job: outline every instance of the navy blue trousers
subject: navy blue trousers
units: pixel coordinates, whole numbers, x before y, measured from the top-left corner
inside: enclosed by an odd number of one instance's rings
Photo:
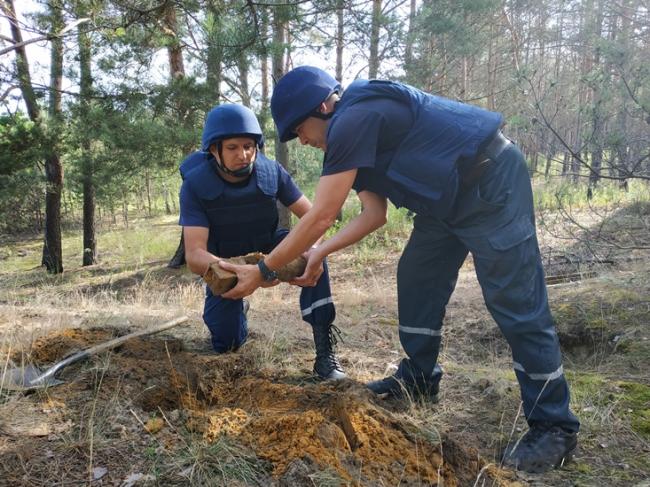
[[[417,215],[411,237],[400,259],[397,276],[400,341],[408,357],[401,362],[397,374],[406,380],[425,380],[437,387],[443,373],[437,363],[445,308],[455,287],[460,268],[470,251],[486,305],[510,345],[515,373],[520,385],[524,411],[529,424],[537,422],[559,425],[571,431],[579,430],[579,422],[569,409],[569,390],[563,371],[558,338],[549,308],[542,264],[536,235],[531,184],[524,157],[516,146],[509,145],[473,187],[462,188],[450,218],[443,220]]]
[[[219,296],[214,296],[206,286],[206,295],[204,308],[203,319],[211,334],[211,340],[213,348],[216,352],[221,353],[237,349],[245,342],[248,334],[247,319],[243,312],[243,300],[224,299]],[[300,307],[303,320],[313,326],[328,326],[335,320],[335,307],[332,301],[327,263],[324,261],[324,271],[315,287],[303,287],[300,294]],[[288,230],[282,229],[276,231],[274,238],[273,247],[277,246],[288,234]],[[268,249],[260,249],[265,252]]]

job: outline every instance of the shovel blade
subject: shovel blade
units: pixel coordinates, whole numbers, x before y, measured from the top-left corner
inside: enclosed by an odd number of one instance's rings
[[[45,388],[57,385],[64,382],[52,377],[40,377],[45,373],[37,367],[31,365],[27,365],[22,368],[9,369],[3,372],[0,381],[0,391],[4,390],[21,391],[26,391]]]

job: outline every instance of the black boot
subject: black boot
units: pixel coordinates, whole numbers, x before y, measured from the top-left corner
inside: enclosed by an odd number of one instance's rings
[[[339,380],[345,378],[346,376],[334,353],[334,347],[338,341],[335,335],[335,332],[340,337],[340,331],[333,323],[325,326],[312,326],[316,353],[316,357],[313,370],[316,375],[325,380]]]
[[[421,398],[433,403],[438,403],[438,386],[430,384],[422,380],[418,381],[407,381],[394,375],[379,380],[373,381],[366,384],[369,389],[376,394],[400,399],[406,397],[413,399]]]
[[[534,424],[523,437],[506,448],[503,458],[503,465],[506,467],[531,473],[542,473],[554,468],[562,466],[571,459],[577,447],[577,433],[565,430],[559,426],[539,424]]]

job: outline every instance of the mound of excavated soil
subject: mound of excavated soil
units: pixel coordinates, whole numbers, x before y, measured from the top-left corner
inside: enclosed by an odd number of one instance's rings
[[[316,471],[332,470],[345,482],[357,485],[472,485],[479,474],[491,485],[515,485],[509,472],[486,466],[473,449],[462,447],[449,439],[443,440],[443,445],[430,443],[418,431],[416,426],[399,419],[375,403],[370,393],[362,386],[352,381],[296,384],[287,378],[259,367],[254,344],[249,344],[238,352],[219,356],[197,354],[185,350],[179,340],[157,337],[132,339],[110,354],[97,359],[103,361],[101,388],[96,387],[97,367],[73,365],[61,374],[67,383],[47,391],[51,400],[72,404],[95,398],[98,402],[115,400],[118,395],[127,412],[135,405],[148,412],[181,410],[185,428],[212,442],[223,434],[249,448],[271,465],[271,475],[286,485],[300,468]],[[53,362],[74,351],[112,338],[115,330],[91,330],[69,329],[36,340],[31,351],[32,359],[41,364]]]

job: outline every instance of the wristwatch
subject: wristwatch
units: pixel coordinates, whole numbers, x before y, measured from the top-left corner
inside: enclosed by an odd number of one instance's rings
[[[264,262],[264,259],[260,259],[257,264],[262,276],[263,280],[267,282],[271,282],[277,279],[277,272],[273,271],[268,268]]]

